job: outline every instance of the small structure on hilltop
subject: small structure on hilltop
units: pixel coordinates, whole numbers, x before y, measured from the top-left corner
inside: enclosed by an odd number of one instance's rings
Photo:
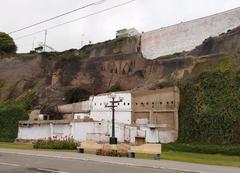
[[[146,143],[167,143],[176,141],[178,134],[178,111],[180,98],[179,89],[176,87],[166,88],[166,89],[139,91],[133,92],[129,91],[119,92],[114,92],[115,98],[121,98],[121,102],[117,103],[115,111],[115,127],[116,135],[119,143],[143,144]],[[48,139],[49,137],[57,139],[72,138],[78,141],[85,141],[89,140],[102,143],[107,143],[112,135],[112,110],[104,105],[107,103],[111,102],[111,98],[107,96],[111,93],[106,93],[95,96],[91,96],[87,101],[65,105],[58,106],[58,111],[64,114],[63,120],[42,120],[39,118],[38,120],[20,121],[19,126],[18,139],[29,140]]]
[[[116,31],[116,38],[122,38],[136,36],[140,35],[140,34],[137,29],[133,28],[129,28],[131,29],[123,29]]]

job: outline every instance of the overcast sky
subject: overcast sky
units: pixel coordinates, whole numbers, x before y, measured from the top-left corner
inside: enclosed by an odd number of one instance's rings
[[[130,4],[75,22],[48,31],[47,44],[56,50],[61,51],[73,48],[80,48],[82,41],[86,45],[90,39],[94,43],[106,40],[113,39],[115,36],[115,31],[124,28],[129,28],[134,27],[140,31],[148,31],[174,24],[202,17],[235,8],[240,6],[240,0],[136,0]],[[9,32],[60,14],[99,0],[0,0],[0,32]],[[93,6],[83,10],[78,11],[58,19],[38,26],[33,28],[10,35],[14,38],[17,38],[27,34],[35,32],[73,19],[78,18],[121,3],[129,1],[130,0],[105,0],[105,2],[97,6]],[[29,52],[32,48],[33,42],[36,48],[39,42],[43,42],[44,38],[44,33],[39,33],[39,34],[17,40],[18,52]]]

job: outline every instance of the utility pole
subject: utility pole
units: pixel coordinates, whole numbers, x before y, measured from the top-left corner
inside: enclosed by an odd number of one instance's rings
[[[47,37],[47,30],[45,30],[44,33],[44,43],[43,47],[44,45],[43,49],[44,53],[46,51],[46,47]]]
[[[112,109],[112,137],[110,137],[109,145],[110,144],[117,144],[117,138],[115,136],[115,108],[118,106],[114,104],[116,104],[121,102],[124,100],[121,98],[120,97],[118,101],[115,100],[116,96],[117,95],[112,94],[108,96],[110,97],[109,98],[112,100],[109,102],[110,104],[109,106],[108,103],[103,103],[106,105],[104,106]]]
[[[81,47],[83,47],[84,41],[84,36],[86,35],[82,34],[81,37]]]

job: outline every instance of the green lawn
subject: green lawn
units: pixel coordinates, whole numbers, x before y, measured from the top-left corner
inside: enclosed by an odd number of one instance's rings
[[[171,160],[184,162],[195,163],[205,164],[212,165],[229,166],[240,167],[240,156],[228,156],[217,154],[206,154],[194,153],[184,152],[170,151],[166,151],[161,154],[161,159],[167,160]],[[153,159],[154,157],[153,155],[149,154],[135,154],[136,158]]]
[[[162,159],[179,161],[195,163],[199,163],[213,165],[229,166],[240,167],[240,156],[228,156],[216,154],[207,154],[191,153],[183,152],[170,151],[166,152],[163,152],[161,156]]]
[[[18,144],[12,143],[0,142],[0,148],[15,149],[29,150],[33,150],[33,145],[29,144]]]
[[[204,154],[194,153],[184,152],[170,151],[166,151],[161,154],[161,159],[170,160],[180,161],[185,162],[197,163],[214,165],[229,166],[240,167],[240,156],[227,156],[216,154]],[[35,150],[32,145],[26,144],[22,144],[8,143],[0,142],[0,148],[16,149],[29,150]],[[143,154],[136,154],[136,158],[144,158],[148,159],[153,158],[153,155]],[[65,150],[53,150],[56,151],[67,151]],[[73,152],[75,150],[70,150],[70,152]]]

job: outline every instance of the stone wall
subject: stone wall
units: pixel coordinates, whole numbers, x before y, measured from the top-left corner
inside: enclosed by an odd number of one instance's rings
[[[172,139],[173,142],[177,139],[178,135],[178,113],[180,98],[180,93],[178,87],[172,87],[170,88],[165,88],[165,89],[149,91],[150,90],[133,92],[132,97],[132,124],[136,124],[141,126],[146,125],[152,129],[156,129],[165,137],[163,138]]]
[[[199,45],[207,38],[211,36],[217,36],[222,33],[226,32],[230,29],[235,28],[240,25],[240,7],[235,9],[234,9],[221,13],[205,17],[190,21],[181,23],[167,27],[144,33],[141,40],[141,49],[144,57],[148,59],[153,59],[157,58],[161,56],[172,54],[177,52],[188,51],[194,48]]]

